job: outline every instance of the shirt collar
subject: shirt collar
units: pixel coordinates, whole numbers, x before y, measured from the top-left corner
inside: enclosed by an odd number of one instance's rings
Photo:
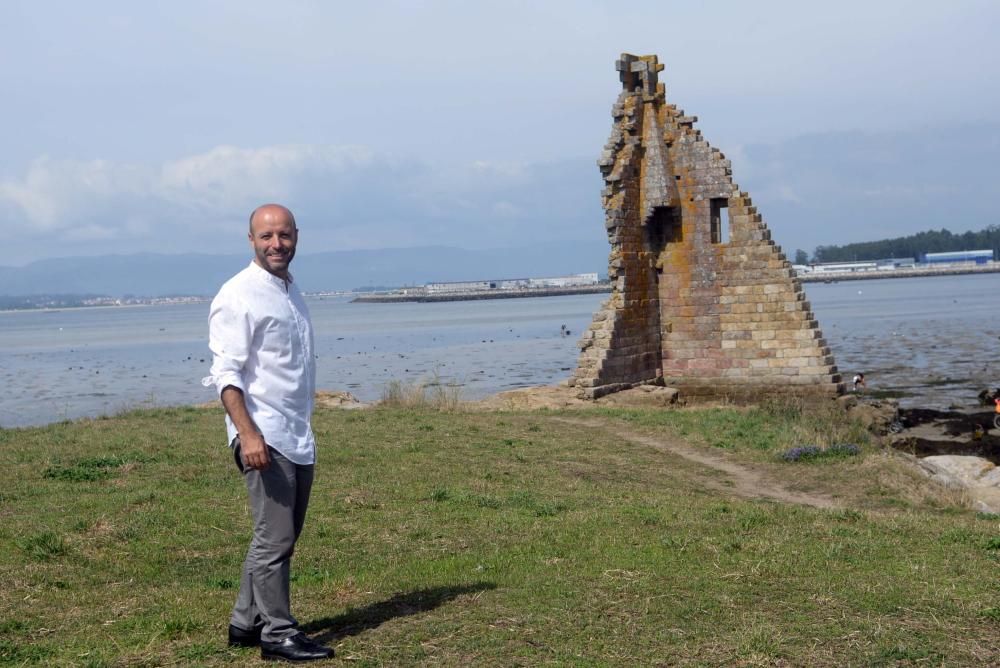
[[[253,260],[251,260],[250,265],[256,276],[257,276],[262,280],[266,281],[283,290],[287,291],[289,285],[291,285],[294,281],[293,275],[289,274],[288,282],[268,272]]]

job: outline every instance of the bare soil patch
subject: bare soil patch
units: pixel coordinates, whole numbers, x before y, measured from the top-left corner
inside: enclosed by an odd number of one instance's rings
[[[780,502],[827,509],[840,508],[839,504],[832,498],[823,494],[794,491],[761,470],[733,460],[724,453],[692,447],[675,438],[654,437],[592,419],[565,417],[557,417],[557,421],[604,430],[623,440],[648,447],[673,456],[678,456],[724,475],[721,482],[718,477],[701,476],[706,487],[744,498],[776,500]]]

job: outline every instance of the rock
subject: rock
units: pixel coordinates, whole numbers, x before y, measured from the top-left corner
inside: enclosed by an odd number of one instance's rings
[[[573,406],[587,406],[591,402],[577,398],[577,389],[566,386],[539,386],[505,391],[476,402],[470,402],[467,406],[472,409],[487,410],[524,410],[555,409]]]
[[[990,461],[981,457],[961,455],[936,455],[917,460],[919,467],[930,479],[950,488],[966,490],[975,508],[980,511],[993,513],[1000,512],[1000,470]]]
[[[345,391],[321,391],[316,391],[315,402],[317,406],[329,408],[350,409],[359,409],[371,406],[361,402],[349,392]]]
[[[641,385],[601,396],[597,400],[580,396],[581,389],[578,382],[576,387],[564,385],[531,387],[502,392],[482,400],[468,403],[466,407],[475,410],[533,410],[591,406],[595,404],[621,406],[668,407],[678,402],[679,393],[676,389],[652,385]]]
[[[981,485],[997,487],[1000,490],[1000,467],[995,466],[982,475],[978,479]]]
[[[859,401],[854,397],[841,397],[838,401],[870,431],[883,435],[889,433],[889,426],[896,418],[898,414],[898,403],[894,400],[883,400]],[[849,398],[854,398],[856,402],[850,403]]]
[[[676,404],[680,393],[676,388],[672,388],[652,385],[641,385],[635,388],[627,389],[604,396],[597,400],[597,404],[608,405],[646,407],[666,407]]]
[[[973,508],[978,512],[991,513],[996,513],[1000,512],[1000,488],[977,488],[971,492],[971,499]]]
[[[858,400],[857,395],[849,394],[838,396],[836,400],[840,406],[846,410],[850,410],[858,405]]]
[[[924,458],[920,460],[921,466],[931,473],[932,477],[936,475],[954,478],[963,486],[970,486],[980,484],[980,479],[996,467],[993,463],[981,457],[962,455],[937,455]]]

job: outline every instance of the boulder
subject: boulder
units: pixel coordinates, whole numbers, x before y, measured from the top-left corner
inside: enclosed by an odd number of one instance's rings
[[[640,385],[640,386],[606,395],[598,399],[597,403],[603,405],[645,407],[667,407],[678,403],[679,391],[675,388],[652,385]]]
[[[917,460],[919,467],[930,479],[950,488],[966,490],[977,510],[994,513],[1000,512],[1000,470],[990,461],[981,457],[962,455],[934,455]]]
[[[591,405],[589,401],[578,398],[576,389],[561,385],[531,387],[505,391],[476,402],[471,402],[464,406],[476,410],[524,410],[557,409],[569,407]]]
[[[321,390],[316,392],[315,399],[315,404],[320,407],[346,409],[357,409],[370,407],[369,405],[361,402],[349,392],[345,391],[327,391]]]
[[[838,399],[851,415],[856,418],[870,431],[877,434],[884,435],[889,432],[889,425],[898,417],[898,402],[894,400],[859,400],[855,397],[848,395]]]
[[[466,404],[467,408],[485,410],[523,410],[556,409],[571,407],[583,407],[596,405],[650,407],[667,407],[677,403],[679,394],[677,389],[654,385],[642,385],[606,394],[595,400],[579,396],[579,389],[562,384],[558,386],[546,386],[523,388],[502,392],[482,400]]]

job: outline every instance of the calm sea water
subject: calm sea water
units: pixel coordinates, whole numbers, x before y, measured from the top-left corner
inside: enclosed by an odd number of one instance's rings
[[[605,295],[423,304],[350,304],[342,300],[312,300],[320,388],[349,390],[361,400],[377,399],[388,380],[418,381],[434,378],[461,385],[463,398],[478,398],[504,389],[559,382],[575,367],[578,337]],[[0,425],[7,427],[42,424],[63,419],[112,413],[134,406],[187,404],[213,400],[214,392],[199,385],[211,362],[206,344],[208,303],[183,305],[0,313]],[[1000,384],[1000,274],[881,280],[807,285],[806,291],[842,372],[848,377],[858,370],[865,371],[870,389],[902,392],[904,404],[937,407],[973,404],[979,389]]]

